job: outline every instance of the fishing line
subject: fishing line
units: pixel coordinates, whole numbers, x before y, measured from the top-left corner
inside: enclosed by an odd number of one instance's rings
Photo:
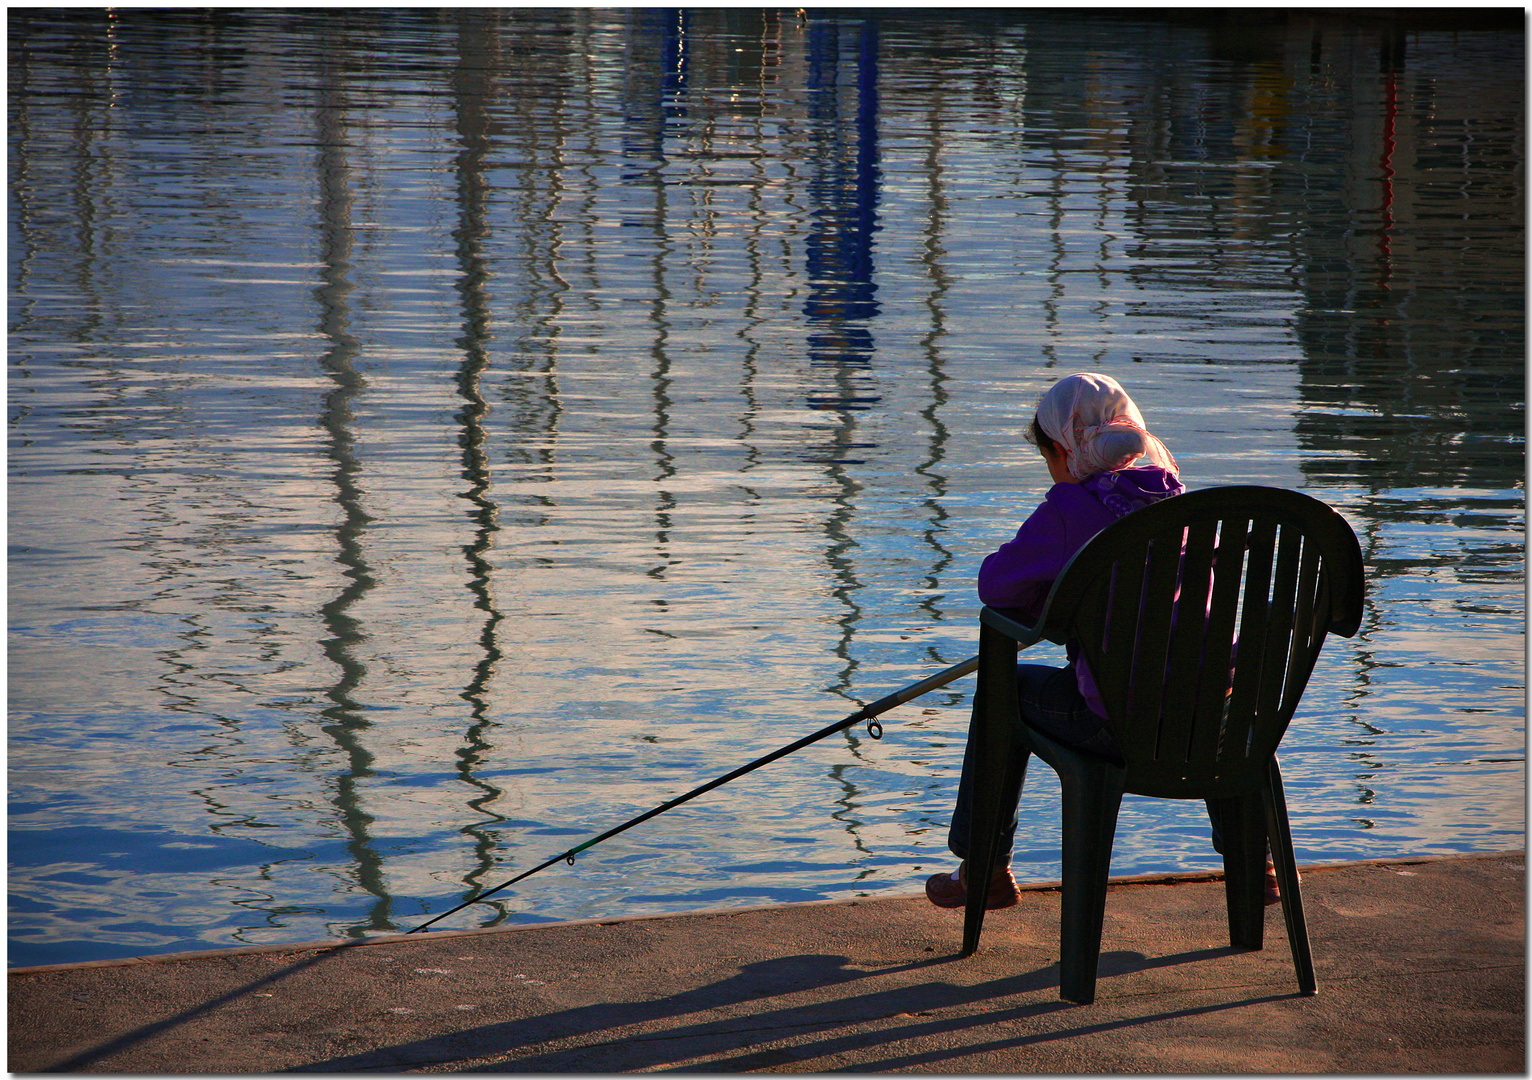
[[[499,885],[481,892],[468,900],[412,929],[406,933],[418,932],[449,916],[489,897],[560,861],[573,865],[576,855],[632,827],[836,732],[866,720],[870,737],[877,739],[882,737],[882,726],[874,718],[882,713],[975,671],[980,663],[976,656],[884,697],[838,721],[654,808],[546,861]]]

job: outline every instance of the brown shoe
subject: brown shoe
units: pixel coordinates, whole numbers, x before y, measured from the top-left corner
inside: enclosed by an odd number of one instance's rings
[[[934,875],[927,880],[925,888],[928,899],[936,906],[944,908],[959,908],[967,905],[966,862],[961,863],[957,873],[942,873]],[[1019,901],[1019,889],[1008,864],[998,869],[992,877],[986,899],[985,909],[991,910],[1013,906]]]
[[[1265,906],[1271,906],[1280,903],[1280,889],[1273,861],[1268,857],[1265,873]],[[1300,873],[1299,879],[1300,883],[1302,878]]]

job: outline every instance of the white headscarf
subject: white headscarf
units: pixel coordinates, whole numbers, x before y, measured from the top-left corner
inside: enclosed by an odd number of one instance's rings
[[[1117,471],[1138,464],[1157,464],[1178,476],[1179,470],[1171,454],[1161,441],[1146,430],[1141,413],[1123,388],[1108,375],[1078,372],[1060,380],[1040,399],[1036,419],[1045,434],[1065,450],[1068,470],[1079,481],[1102,472]]]

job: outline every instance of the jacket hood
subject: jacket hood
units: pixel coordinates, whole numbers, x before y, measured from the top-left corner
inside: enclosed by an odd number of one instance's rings
[[[1081,486],[1093,496],[1118,519],[1132,511],[1184,492],[1185,488],[1175,474],[1158,465],[1148,465],[1097,474],[1081,482]]]

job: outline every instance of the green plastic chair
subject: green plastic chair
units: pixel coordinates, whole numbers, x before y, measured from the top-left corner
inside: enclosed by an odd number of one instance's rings
[[[1260,950],[1264,933],[1264,874],[1268,838],[1301,993],[1317,993],[1276,749],[1298,704],[1328,631],[1352,637],[1361,623],[1364,586],[1360,550],[1353,530],[1335,510],[1304,494],[1280,489],[1239,485],[1187,493],[1133,512],[1104,529],[1077,553],[1056,580],[1035,627],[1002,610],[983,608],[973,735],[978,740],[968,881],[990,881],[1005,816],[999,793],[1025,747],[1059,773],[1062,791],[1061,998],[1084,1004],[1094,1000],[1111,852],[1122,795],[1218,800],[1222,815],[1226,898],[1232,947]],[[1123,761],[1117,762],[1061,745],[1020,721],[1015,669],[1017,650],[1041,640],[1076,642],[1098,685]],[[976,951],[983,921],[985,889],[972,888],[966,906],[963,956]]]

